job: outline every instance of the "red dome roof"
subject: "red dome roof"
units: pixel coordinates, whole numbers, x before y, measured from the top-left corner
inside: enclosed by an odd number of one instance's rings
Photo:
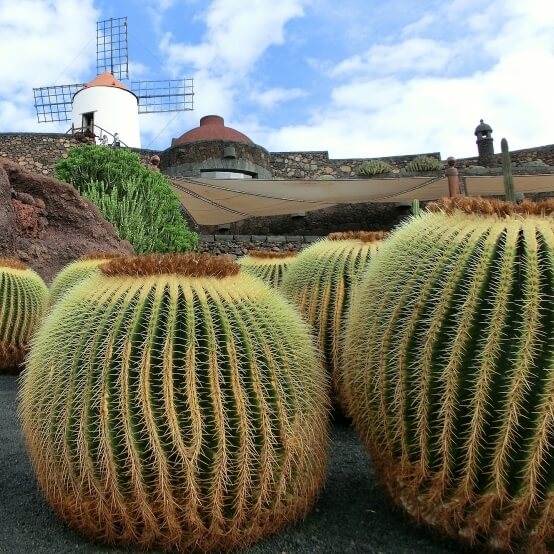
[[[129,90],[126,86],[114,77],[114,75],[107,71],[105,71],[94,79],[85,85],[85,88],[88,88],[96,86],[108,86],[122,89]]]
[[[172,140],[172,145],[183,144],[203,140],[211,140],[232,141],[253,144],[253,142],[244,134],[232,128],[224,126],[224,118],[216,115],[209,115],[201,118],[199,127],[190,130],[186,132],[178,138]]]

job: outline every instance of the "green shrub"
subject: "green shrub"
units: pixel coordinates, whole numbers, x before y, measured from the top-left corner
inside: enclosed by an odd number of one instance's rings
[[[82,145],[70,150],[66,159],[60,161],[55,167],[55,175],[60,179],[72,184],[80,193],[96,205],[107,219],[115,228],[120,238],[128,240],[139,254],[153,252],[180,252],[193,249],[197,245],[198,235],[189,229],[181,213],[181,203],[165,177],[143,166],[137,154],[124,149],[115,149],[90,145]]]
[[[292,306],[260,280],[239,271],[239,266],[223,257],[186,254],[124,257],[103,264],[96,275],[76,286],[56,304],[35,336],[23,380],[20,414],[32,463],[46,499],[66,522],[98,540],[174,552],[218,552],[245,546],[306,515],[324,482],[328,424],[327,381],[306,325]]]
[[[385,162],[381,160],[370,160],[364,162],[358,167],[357,172],[358,176],[373,176],[392,172],[392,166]]]
[[[393,500],[416,519],[436,528],[442,533],[503,552],[553,552],[554,426],[554,227],[553,203],[508,203],[459,197],[445,200],[397,229],[372,263],[357,290],[346,328],[341,388],[356,427],[370,452],[376,473]]]
[[[443,165],[441,161],[436,158],[427,156],[418,156],[412,160],[406,165],[405,170],[412,172],[418,172],[437,171],[442,169]]]

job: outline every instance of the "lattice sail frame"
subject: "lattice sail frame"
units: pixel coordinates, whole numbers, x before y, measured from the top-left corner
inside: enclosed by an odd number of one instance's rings
[[[154,113],[184,111],[193,111],[193,79],[185,78],[176,80],[135,81],[130,84],[130,90],[138,99],[138,113]],[[97,75],[109,70],[118,80],[128,79],[128,34],[127,17],[110,19],[97,22]],[[72,104],[73,96],[86,85],[81,83],[37,88],[33,89],[38,122],[59,122],[71,120]]]
[[[97,28],[96,35],[97,75],[107,71],[111,73],[119,80],[128,79],[128,36],[127,17],[110,19],[97,22]]]
[[[38,122],[55,122],[71,120],[72,99],[74,94],[83,88],[85,84],[71,84],[69,85],[64,85],[36,88],[33,89]]]
[[[139,113],[153,113],[177,111],[189,111],[193,109],[193,98],[194,94],[193,83],[193,79],[181,79],[179,80],[141,81],[136,81],[131,83],[131,90],[139,98]]]

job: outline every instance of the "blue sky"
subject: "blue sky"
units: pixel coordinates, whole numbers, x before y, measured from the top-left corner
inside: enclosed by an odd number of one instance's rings
[[[481,118],[492,125],[498,150],[501,137],[507,137],[512,149],[554,143],[554,3],[550,0],[455,0],[448,2],[413,0],[195,0],[119,0],[0,0],[0,132],[18,131],[64,132],[69,125],[37,124],[33,106],[32,87],[88,81],[95,76],[95,21],[112,17],[128,16],[131,79],[195,78],[195,111],[141,116],[142,146],[164,150],[173,138],[196,126],[201,116],[215,113],[270,151],[327,150],[333,158],[368,157],[440,151],[443,156],[470,156],[476,153],[474,129]]]

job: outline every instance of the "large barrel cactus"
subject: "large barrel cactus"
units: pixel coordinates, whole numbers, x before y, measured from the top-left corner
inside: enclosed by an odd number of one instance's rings
[[[456,537],[493,549],[522,549],[536,552],[554,551],[554,222],[554,202],[515,204],[457,197],[430,206],[428,212],[412,219],[391,237],[369,269],[357,291],[346,333],[342,388],[354,422],[371,453],[376,470],[394,500],[418,520]]]
[[[23,361],[29,340],[43,313],[48,295],[48,289],[41,277],[26,265],[18,260],[7,258],[0,258],[0,370],[17,371],[19,366]]]
[[[20,415],[32,463],[40,485],[50,504],[68,523],[95,538],[106,542],[181,551],[220,551],[251,543],[306,514],[324,481],[327,438],[326,413],[327,377],[320,365],[307,327],[292,307],[260,280],[239,273],[239,265],[219,256],[190,254],[120,258],[100,266],[101,273],[76,286],[56,304],[35,336],[24,375],[20,401]]]
[[[354,288],[366,269],[370,260],[376,253],[386,235],[384,232],[362,232],[333,233],[302,251],[285,275],[281,289],[288,298],[295,304],[314,330],[320,350],[323,354],[324,364],[331,375],[335,390],[332,396],[340,403],[337,393],[336,385],[341,367],[341,343],[344,325]]]
[[[271,286],[278,288],[281,285],[284,273],[289,265],[296,260],[297,252],[289,251],[278,251],[280,252],[257,250],[252,250],[247,255],[238,259],[237,262],[244,271],[261,279]]]
[[[116,253],[95,252],[82,256],[82,257],[66,266],[59,272],[51,283],[50,290],[49,304],[53,306],[66,293],[74,286],[94,274],[98,273],[98,266],[121,255]]]

